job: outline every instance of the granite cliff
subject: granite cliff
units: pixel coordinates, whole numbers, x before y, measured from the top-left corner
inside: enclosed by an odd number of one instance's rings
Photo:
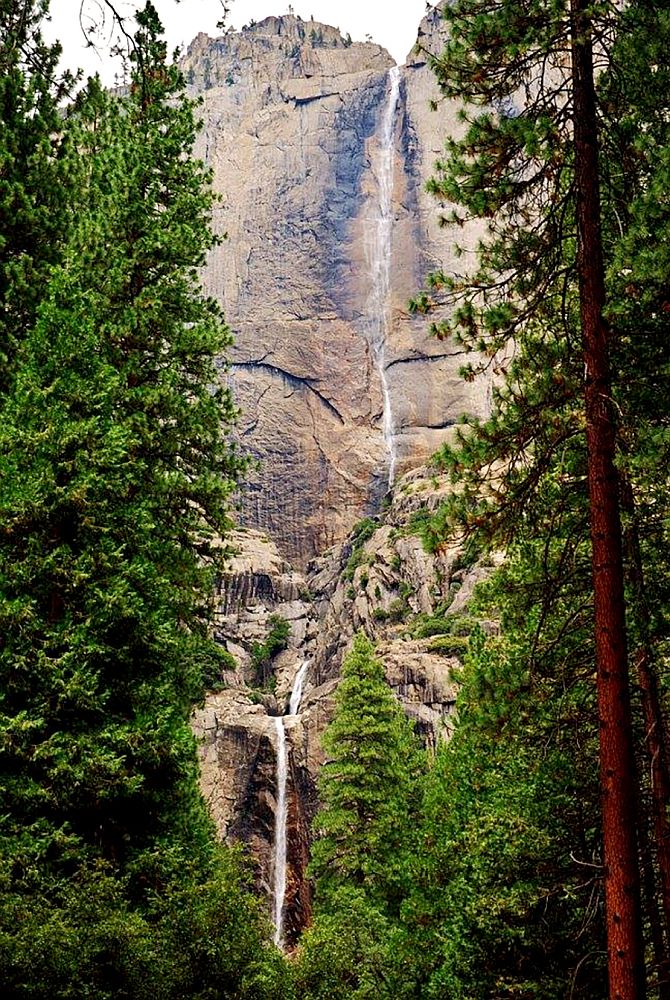
[[[390,447],[398,474],[425,461],[463,412],[481,412],[487,404],[487,384],[464,385],[457,375],[462,358],[456,345],[429,338],[424,319],[410,316],[407,304],[432,268],[449,260],[455,234],[439,225],[438,212],[423,188],[448,133],[456,128],[456,107],[445,101],[433,112],[429,103],[439,96],[424,54],[411,55],[398,72],[394,91],[391,56],[374,43],[352,43],[334,28],[286,14],[213,39],[199,34],[182,63],[193,90],[203,95],[203,128],[197,152],[212,166],[215,187],[222,197],[216,216],[217,231],[228,236],[214,252],[206,270],[206,289],[222,302],[236,341],[229,375],[241,410],[241,443],[261,463],[244,487],[242,522],[271,534],[283,556],[299,567],[343,539],[361,516],[375,511],[389,483]],[[440,47],[439,20],[433,13],[422,22],[418,41],[427,49]]]
[[[310,916],[310,892],[306,874],[310,842],[310,825],[318,806],[316,782],[323,757],[319,738],[332,715],[342,659],[356,630],[362,629],[374,639],[391,688],[428,746],[447,736],[457,690],[450,676],[464,642],[461,634],[469,594],[488,569],[482,565],[463,566],[457,545],[430,556],[413,530],[416,512],[431,509],[441,500],[447,487],[436,485],[432,472],[422,468],[402,476],[385,511],[358,524],[347,540],[311,562],[304,574],[293,571],[279,554],[273,540],[253,529],[241,530],[233,539],[238,552],[221,584],[216,635],[235,659],[194,719],[200,746],[203,790],[221,836],[246,845],[260,891],[272,901],[277,800],[277,755],[276,716],[282,716],[288,751],[288,837],[285,915],[285,942],[292,944]],[[277,615],[291,624],[287,648],[273,659],[271,677],[260,680],[253,664],[253,648],[264,639]],[[289,697],[301,668],[307,663],[298,710],[289,713]]]
[[[485,413],[490,385],[484,381],[466,384],[457,376],[462,356],[456,344],[429,338],[424,319],[411,316],[407,304],[434,266],[450,267],[454,237],[423,188],[447,135],[458,129],[457,109],[439,98],[425,52],[441,48],[440,20],[434,12],[419,27],[420,48],[399,69],[375,43],[353,43],[331,27],[289,15],[271,18],[220,38],[196,37],[182,64],[192,89],[203,96],[203,126],[198,153],[209,162],[220,198],[216,229],[227,236],[211,257],[205,275],[208,291],[221,301],[235,337],[229,377],[241,410],[239,437],[260,464],[243,488],[240,529],[232,540],[237,552],[221,582],[215,634],[230,656],[227,666],[193,723],[200,742],[203,789],[221,836],[244,843],[255,867],[257,887],[276,905],[280,819],[286,838],[282,926],[277,939],[290,947],[310,918],[310,893],[306,872],[322,754],[319,737],[330,719],[343,656],[358,628],[375,638],[389,684],[428,745],[447,734],[456,691],[450,675],[464,641],[458,627],[468,595],[486,568],[461,566],[458,548],[428,556],[414,530],[417,513],[438,503],[444,488],[424,464],[463,412]],[[258,651],[278,622],[289,623],[285,646],[260,672]],[[478,232],[465,230],[458,241],[473,246]]]

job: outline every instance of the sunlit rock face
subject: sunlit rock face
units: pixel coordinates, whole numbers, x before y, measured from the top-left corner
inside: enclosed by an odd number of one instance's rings
[[[206,289],[222,302],[235,339],[229,375],[241,411],[239,434],[244,448],[261,461],[244,486],[241,517],[246,525],[268,531],[282,555],[299,568],[343,538],[360,517],[376,509],[389,481],[389,448],[383,427],[391,425],[398,474],[422,463],[446,436],[462,412],[484,412],[488,390],[485,383],[465,384],[457,377],[462,358],[456,344],[430,339],[425,318],[410,316],[408,303],[432,268],[449,260],[455,234],[438,225],[438,208],[423,190],[447,133],[456,127],[455,108],[444,102],[433,112],[429,102],[440,97],[424,53],[411,56],[403,69],[389,133],[385,138],[383,124],[391,92],[391,56],[374,43],[351,43],[334,28],[284,15],[214,39],[198,35],[182,64],[193,90],[203,94],[203,127],[197,151],[210,165],[221,200],[215,213],[216,230],[229,236],[212,254],[205,273]],[[390,143],[391,202],[389,235],[375,250],[373,236],[380,221],[381,162],[380,144]],[[385,392],[369,334],[379,311],[383,311]],[[430,15],[421,25],[419,40],[427,48],[439,47],[439,21]],[[388,254],[388,287],[380,297],[375,256]],[[458,234],[471,242],[473,233]]]

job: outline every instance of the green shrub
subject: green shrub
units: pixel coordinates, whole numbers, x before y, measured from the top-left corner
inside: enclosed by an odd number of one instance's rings
[[[347,580],[352,581],[354,577],[356,569],[364,562],[365,555],[362,546],[354,547],[347,562],[344,573],[344,578]]]
[[[203,687],[208,691],[220,691],[226,686],[223,677],[223,672],[229,670],[235,670],[237,666],[234,656],[223,647],[212,644],[208,647],[207,657],[202,664],[202,679]]]
[[[388,614],[389,620],[396,623],[404,621],[411,610],[405,598],[397,598],[390,603]]]
[[[438,635],[433,637],[428,645],[428,650],[446,656],[461,656],[467,651],[469,644],[469,640],[467,636],[445,635]]]
[[[356,570],[364,559],[363,546],[374,534],[378,527],[378,523],[373,518],[364,518],[354,526],[352,533],[352,549],[344,571],[344,578],[352,582]]]
[[[433,615],[419,615],[413,624],[412,635],[417,638],[426,638],[438,635],[445,635],[457,637],[468,637],[476,623],[470,616],[460,615],[449,615],[445,613],[447,604],[443,603]]]
[[[271,669],[272,661],[277,654],[287,648],[290,631],[290,623],[283,617],[275,614],[270,616],[269,621],[270,628],[264,643],[254,643],[251,649],[251,660],[255,675],[254,680],[257,685],[266,688],[271,685],[272,677]]]
[[[412,633],[416,638],[426,638],[432,636],[450,634],[450,624],[448,619],[439,615],[427,616],[419,616],[413,626]]]

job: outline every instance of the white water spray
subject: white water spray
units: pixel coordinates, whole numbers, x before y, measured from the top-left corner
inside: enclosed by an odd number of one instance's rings
[[[274,868],[274,907],[273,920],[275,928],[274,943],[280,948],[283,944],[283,912],[286,884],[287,842],[287,803],[286,796],[288,755],[284,725],[282,717],[275,717],[276,741],[276,773],[277,795],[275,819]]]
[[[400,68],[396,66],[389,70],[389,95],[380,126],[379,145],[375,166],[378,186],[377,215],[371,221],[366,248],[371,284],[371,290],[368,302],[370,341],[374,361],[379,373],[383,400],[383,435],[388,454],[388,487],[394,484],[397,455],[393,411],[386,364],[386,340],[390,317],[389,301],[392,249],[394,138],[394,126],[400,90]]]
[[[288,715],[297,715],[299,709],[302,697],[303,689],[310,661],[304,660],[296,676],[290,698]]]
[[[276,792],[277,796],[275,818],[274,861],[274,897],[273,920],[275,928],[274,943],[279,947],[283,947],[283,913],[286,888],[288,806],[287,793],[288,753],[283,717],[275,717],[274,721],[276,734]],[[305,681],[310,661],[305,659],[299,669],[295,679],[290,698],[288,715],[298,714]]]

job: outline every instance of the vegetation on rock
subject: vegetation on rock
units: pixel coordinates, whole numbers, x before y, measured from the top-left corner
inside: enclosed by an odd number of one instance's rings
[[[280,615],[275,614],[270,616],[268,622],[270,627],[266,638],[263,643],[254,643],[251,650],[251,663],[255,671],[255,679],[257,686],[266,687],[274,681],[272,673],[272,661],[276,655],[287,648],[290,631],[290,623]]]

